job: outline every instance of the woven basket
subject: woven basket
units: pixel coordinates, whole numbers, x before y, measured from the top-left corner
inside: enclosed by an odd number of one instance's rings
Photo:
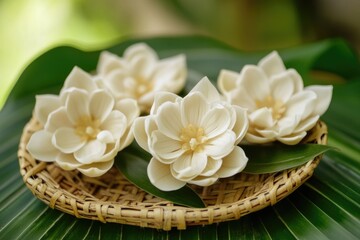
[[[194,208],[179,206],[154,196],[143,191],[127,181],[117,169],[113,168],[106,174],[97,178],[86,177],[77,171],[64,171],[55,164],[37,161],[25,150],[31,134],[42,126],[33,118],[25,127],[21,139],[18,154],[21,173],[24,181],[33,194],[52,208],[71,214],[79,218],[98,220],[102,222],[112,222],[168,230],[174,227],[182,230],[191,225],[201,225],[238,219],[242,216],[260,210],[269,205],[273,205],[291,193],[309,178],[320,161],[321,155],[301,166],[276,173],[255,175],[241,173],[226,179],[221,179],[218,183],[208,187],[190,186],[200,194],[207,206],[206,208]],[[327,126],[322,122],[318,122],[303,141],[304,143],[327,144]]]

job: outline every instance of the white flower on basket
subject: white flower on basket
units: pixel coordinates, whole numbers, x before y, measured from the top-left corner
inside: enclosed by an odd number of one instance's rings
[[[116,103],[112,95],[106,91],[98,88],[91,77],[91,76],[76,67],[68,77],[61,92],[60,96],[52,95],[41,95],[37,96],[34,112],[34,116],[42,125],[45,128],[36,132],[32,135],[27,146],[27,149],[33,157],[39,160],[47,162],[55,162],[62,168],[66,170],[72,170],[77,169],[84,174],[91,177],[96,177],[101,175],[108,171],[112,166],[116,155],[119,151],[130,144],[133,139],[133,135],[130,129],[135,118],[139,116],[140,112],[135,100],[131,99],[124,99]]]
[[[165,191],[177,190],[188,183],[204,186],[212,185],[219,178],[229,177],[242,171],[246,165],[248,160],[243,150],[237,144],[243,139],[248,127],[248,123],[245,110],[237,106],[233,106],[221,99],[218,92],[208,79],[204,77],[184,99],[171,93],[163,92],[156,96],[149,116],[137,118],[134,123],[134,136],[139,145],[153,156],[148,166],[147,171],[150,181],[158,188]]]
[[[97,69],[97,73],[101,83],[118,99],[127,98],[131,98],[137,100],[140,107],[143,112],[149,112],[156,92],[161,91],[166,91],[175,93],[179,93],[184,88],[187,73],[185,56],[181,54],[170,58],[159,60],[156,52],[147,45],[143,43],[133,45],[126,49],[122,58],[106,51],[101,53]]]
[[[304,88],[302,78],[295,69],[286,69],[281,58],[276,51],[261,59],[258,66],[252,65],[246,65],[239,74],[235,72],[227,70],[221,70],[218,80],[218,86],[220,90],[226,97],[231,104],[237,105],[248,109],[249,129],[245,138],[248,142],[255,143],[265,143],[277,140],[285,144],[292,145],[299,143],[305,136],[307,131],[315,125],[319,118],[327,109],[330,103],[332,95],[332,86],[309,86]]]

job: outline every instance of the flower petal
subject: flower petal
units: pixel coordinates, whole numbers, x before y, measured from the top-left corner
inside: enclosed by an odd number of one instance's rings
[[[123,55],[125,60],[131,62],[135,59],[139,57],[139,56],[144,58],[149,59],[152,61],[156,61],[158,58],[156,52],[146,44],[144,43],[138,43],[132,45],[126,49]]]
[[[97,140],[98,140],[103,143],[107,144],[110,143],[114,143],[116,141],[113,136],[111,132],[107,130],[104,130],[100,132],[97,135]]]
[[[239,76],[239,73],[233,71],[227,70],[222,69],[218,77],[217,84],[218,82],[218,87],[221,93],[223,94],[227,94],[231,91],[236,88],[236,81]]]
[[[296,116],[284,117],[278,121],[276,128],[277,128],[276,130],[279,134],[279,136],[285,136],[293,133],[297,125],[300,123],[301,119],[299,115],[294,115]]]
[[[295,85],[294,92],[295,93],[299,92],[303,90],[303,80],[299,73],[294,69],[287,69],[287,72],[292,79]]]
[[[151,133],[156,130],[158,129],[156,122],[156,118],[152,116],[148,116],[145,121],[145,131],[148,136],[151,136]]]
[[[147,168],[147,173],[150,180],[153,185],[159,189],[163,191],[171,191],[179,189],[184,186],[186,182],[178,180],[171,174],[170,169],[170,165],[164,164],[154,158],[152,158]]]
[[[128,128],[127,131],[125,131],[123,135],[120,139],[119,150],[117,151],[119,151],[130,145],[133,142],[134,138],[133,132],[133,128],[132,126]]]
[[[112,165],[113,167],[114,160],[110,160],[110,161],[94,163],[90,164],[82,165],[80,167],[76,168],[83,174],[90,177],[98,177],[104,174],[111,169]]]
[[[248,161],[248,159],[245,154],[243,150],[238,146],[236,146],[232,152],[230,154],[223,158],[223,162],[221,167],[217,172],[216,174],[221,178],[229,177],[234,175],[242,171],[245,167]]]
[[[115,109],[118,110],[123,113],[126,117],[128,126],[132,124],[135,119],[140,116],[140,111],[137,103],[136,100],[132,99],[122,99],[116,103]]]
[[[156,120],[157,124],[159,130],[167,136],[171,138],[176,140],[180,140],[180,134],[183,127],[181,120],[179,105],[175,103],[165,102],[167,103],[162,104],[162,105],[159,109]]]
[[[235,144],[237,145],[244,137],[248,129],[249,125],[248,121],[247,114],[246,110],[242,109],[242,108],[237,106],[233,106],[236,112],[236,120],[235,124],[232,129],[236,136],[236,140]]]
[[[222,158],[227,155],[233,150],[235,143],[236,137],[234,132],[230,130],[229,130],[224,133],[212,139],[207,141],[205,146],[204,147],[204,152],[209,156],[210,156],[215,159],[219,159]]]
[[[236,105],[246,109],[250,112],[254,111],[257,107],[255,102],[253,98],[248,94],[246,89],[244,88],[237,88],[233,91],[231,91],[230,95],[231,103],[234,105]]]
[[[307,131],[313,128],[316,124],[319,119],[320,116],[318,115],[311,117],[304,120],[299,123],[296,127],[294,131],[294,133],[303,132],[303,131]]]
[[[259,100],[260,101],[270,95],[270,86],[269,88],[270,83],[267,77],[263,71],[259,68],[256,66],[250,65],[246,65],[242,70],[238,79],[238,86],[245,89],[249,96],[255,100]],[[244,106],[239,105],[243,108]]]
[[[220,97],[220,95],[217,90],[210,81],[207,77],[203,77],[194,87],[190,92],[189,94],[195,92],[200,92],[205,98],[207,102],[212,102],[221,100]]]
[[[88,141],[82,148],[81,148],[74,153],[74,155],[75,159],[81,163],[86,164],[91,164],[91,163],[99,161],[100,158],[104,155],[106,148],[106,144],[96,139]]]
[[[231,122],[230,114],[229,113],[228,109],[221,105],[218,105],[214,107],[204,115],[200,117],[203,118],[201,123],[200,125],[204,130],[204,132],[207,137],[208,138],[212,138],[217,136],[223,133],[228,129]]]
[[[272,127],[275,123],[273,119],[271,110],[269,108],[265,107],[263,108],[258,109],[250,114],[249,115],[248,117],[251,125],[255,126],[256,128],[260,128],[260,129],[264,128],[268,128]]]
[[[127,120],[125,116],[122,112],[115,110],[114,109],[108,116],[101,125],[100,127],[102,130],[106,130],[112,133],[114,139],[120,139],[126,130],[127,128]]]
[[[158,109],[163,103],[167,102],[171,102],[173,103],[181,99],[180,97],[173,93],[167,92],[160,92],[154,96],[154,102],[151,109],[150,114],[157,114]]]
[[[52,145],[51,141],[52,135],[51,133],[44,130],[40,130],[40,131],[35,132],[31,137],[26,147],[26,148],[32,156],[36,159],[47,162],[54,162],[56,158],[59,153],[58,149],[57,149]]]
[[[240,107],[233,105],[225,101],[220,101],[222,102],[213,102],[211,105],[211,107],[215,107],[220,106],[221,108],[225,108],[229,116],[230,123],[228,129],[233,129],[236,123],[237,119],[237,113],[235,108],[239,108],[242,109]]]
[[[271,77],[270,87],[271,89],[272,95],[275,100],[281,100],[282,103],[286,103],[290,98],[293,94],[295,90],[295,83],[289,73],[288,73],[284,71],[285,72],[283,72]]]
[[[215,183],[218,179],[219,178],[218,175],[215,174],[210,177],[198,176],[190,181],[189,182],[189,183],[194,184],[196,185],[206,187],[204,186],[209,186]]]
[[[134,79],[129,77],[128,75],[129,74],[124,71],[120,69],[117,69],[111,72],[102,79],[104,84],[109,91],[116,97],[114,98],[119,98],[128,97],[133,98],[135,97],[133,92],[136,85],[136,83]]]
[[[261,67],[268,77],[282,72],[286,69],[282,60],[277,51],[274,51],[272,52],[263,58],[259,61],[258,66]]]
[[[276,139],[276,138],[279,134],[275,130],[271,129],[258,129],[256,130],[258,134],[265,138],[269,139],[271,141]]]
[[[311,91],[301,91],[292,96],[286,105],[286,109],[285,116],[287,117],[300,116],[300,120],[306,119],[308,117],[313,113],[317,99],[317,97],[315,93]]]
[[[307,134],[304,130],[304,132],[300,132],[295,134],[282,137],[279,137],[276,139],[284,144],[291,145],[295,145],[299,143],[306,135]]]
[[[87,73],[80,68],[75,66],[70,73],[66,79],[64,83],[64,85],[61,91],[63,93],[66,89],[75,88],[81,89],[86,91],[90,93],[94,91],[98,88],[93,78]]]
[[[204,153],[200,152],[195,152],[191,153],[187,153],[180,156],[175,162],[170,165],[170,169],[173,176],[177,179],[184,181],[188,181],[199,175],[205,168],[207,164],[207,157]]]
[[[137,99],[141,112],[146,113],[146,114],[149,113],[153,103],[154,99],[154,98],[158,92],[154,90],[152,91],[145,93],[139,97]]]
[[[186,58],[184,54],[181,54],[176,56],[160,60],[158,64],[152,77],[154,85],[154,91],[162,90],[176,93],[180,92],[183,87],[184,87],[187,73],[186,64]]]
[[[60,107],[60,108],[52,112],[49,116],[44,129],[50,132],[55,132],[56,130],[57,129],[63,127],[67,127],[71,128],[73,126],[67,115],[65,107]]]
[[[103,90],[99,90],[94,92],[91,96],[89,106],[90,113],[93,119],[99,120],[102,123],[108,116],[112,110],[115,102],[113,97],[110,94]]]
[[[201,93],[197,92],[192,92],[194,93],[189,93],[183,100],[181,103],[181,113],[182,121],[184,126],[189,126],[187,125],[191,124],[197,127],[200,127],[203,119],[206,113],[208,112],[209,106],[205,98]]]
[[[321,115],[325,113],[329,106],[331,101],[332,96],[332,92],[333,88],[331,85],[323,86],[313,85],[305,88],[305,90],[310,91],[314,91],[317,96],[316,102],[315,104],[315,108],[313,112],[313,115]]]
[[[180,157],[184,152],[184,151],[180,142],[172,139],[161,133],[159,130],[156,130],[152,132],[151,136],[152,142],[151,147],[153,155],[155,155],[160,162],[167,164],[174,162],[176,158]]]
[[[56,163],[63,169],[68,171],[76,169],[82,165],[82,164],[77,161],[74,157],[73,154],[69,154],[59,153],[56,159]]]
[[[140,43],[141,44],[136,44],[130,47],[126,50],[124,54],[124,58],[127,62],[131,64],[132,68],[132,70],[131,74],[136,77],[139,77],[145,80],[146,78],[148,81],[151,76],[153,70],[156,66],[156,63],[158,59],[156,52],[148,46],[146,44]]]
[[[133,126],[133,133],[136,141],[140,146],[142,148],[148,152],[150,152],[150,150],[148,144],[148,135],[146,134],[145,127],[145,119],[146,121],[147,117],[140,117],[136,119],[135,120]]]
[[[207,164],[205,168],[200,175],[203,176],[209,177],[213,175],[219,170],[222,165],[223,160],[221,159],[216,160],[210,157],[208,157]]]
[[[89,117],[89,97],[87,92],[83,90],[77,89],[73,89],[69,92],[68,97],[66,103],[66,111],[68,115],[68,117],[73,124],[78,124],[81,119],[83,119],[87,117]]]
[[[86,139],[78,135],[74,129],[73,128],[61,127],[63,128],[58,128],[54,133],[51,140],[53,145],[62,152],[65,153],[72,153],[78,150],[84,146],[86,142]]]
[[[109,161],[115,158],[119,151],[123,149],[125,147],[120,144],[120,141],[115,142],[117,143],[110,143],[106,144],[106,148],[105,153],[95,162],[104,162]]]
[[[103,76],[112,71],[118,69],[123,69],[125,66],[125,62],[120,58],[118,56],[107,51],[102,51],[100,54],[100,55],[97,67],[97,73]]]
[[[36,95],[36,103],[34,109],[34,115],[39,122],[44,126],[46,123],[48,119],[49,114],[55,110],[59,108],[60,108],[61,104],[59,97],[55,95],[47,94],[45,95]]]
[[[271,142],[276,140],[274,139],[270,139],[266,137],[260,136],[259,134],[255,135],[257,133],[253,133],[247,132],[247,134],[245,136],[246,141],[247,141],[251,143],[261,144]]]
[[[153,116],[150,115],[145,117],[140,117],[136,119],[135,119],[134,123],[132,127],[129,131],[128,135],[124,141],[122,142],[121,147],[122,148],[128,144],[130,144],[131,137],[132,133],[134,134],[136,141],[142,148],[148,152],[150,152],[151,139],[150,137],[152,132],[156,130],[157,130],[157,126]]]

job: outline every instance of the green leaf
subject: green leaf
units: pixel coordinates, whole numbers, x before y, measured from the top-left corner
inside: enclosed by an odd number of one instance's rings
[[[325,145],[313,144],[302,144],[290,146],[291,145],[277,144],[272,144],[270,145],[245,145],[241,146],[249,159],[247,165],[243,171],[246,173],[257,174],[271,173],[281,171],[287,169],[293,168],[304,164],[310,160],[314,159],[317,156],[329,150],[334,149],[333,147]]]
[[[300,72],[307,83],[318,81],[311,76],[314,70],[325,71],[343,78],[342,85],[334,85],[334,96],[328,111],[322,118],[328,126],[329,134],[329,143],[341,150],[326,153],[310,179],[294,193],[275,205],[242,217],[238,220],[205,226],[191,226],[184,230],[173,229],[167,232],[159,230],[112,223],[105,223],[78,218],[60,211],[51,209],[35,197],[25,185],[19,171],[19,165],[16,152],[23,127],[30,118],[34,103],[34,95],[51,92],[57,93],[72,67],[77,65],[88,71],[94,70],[100,51],[85,52],[69,47],[54,48],[41,56],[28,66],[22,74],[4,108],[0,113],[0,235],[2,239],[86,239],[90,238],[105,239],[230,239],[313,239],[320,237],[339,239],[360,239],[360,218],[359,214],[360,204],[360,173],[359,169],[360,153],[360,127],[359,123],[360,105],[360,65],[355,54],[342,40],[327,40],[298,47],[280,50],[280,54],[284,59],[286,66],[295,68]],[[124,49],[131,44],[141,41],[146,42],[158,52],[161,57],[166,57],[180,53],[186,54],[189,73],[186,89],[188,90],[205,75],[215,82],[221,68],[239,71],[245,63],[255,63],[267,53],[243,53],[207,37],[183,37],[143,39],[125,41],[107,50],[122,55]]]
[[[115,160],[115,164],[116,166],[128,180],[143,190],[153,195],[175,203],[181,205],[197,208],[201,208],[206,207],[204,203],[197,193],[193,191],[189,186],[185,186],[178,190],[165,192],[160,190],[153,185],[150,181],[147,175],[147,171],[148,161],[151,157],[150,155],[142,155],[142,158],[137,154],[127,151],[123,151],[118,154]]]

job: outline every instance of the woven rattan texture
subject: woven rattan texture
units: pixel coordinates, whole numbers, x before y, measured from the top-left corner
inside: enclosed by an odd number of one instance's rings
[[[193,187],[202,197],[206,204],[207,208],[192,208],[179,206],[153,196],[141,190],[129,182],[114,168],[106,174],[98,178],[87,177],[76,171],[65,171],[53,164],[37,161],[26,151],[26,146],[32,133],[42,127],[33,118],[25,127],[20,143],[18,154],[21,173],[24,181],[33,194],[51,207],[73,215],[79,218],[98,220],[102,222],[112,222],[168,230],[174,227],[182,230],[191,225],[200,225],[237,219],[245,215],[259,210],[269,205],[273,205],[291,193],[309,178],[320,161],[320,156],[300,167],[271,174],[251,175],[242,173],[230,178],[222,179],[216,184],[209,187]],[[308,143],[327,144],[327,128],[324,123],[320,122],[309,132],[304,142]]]

